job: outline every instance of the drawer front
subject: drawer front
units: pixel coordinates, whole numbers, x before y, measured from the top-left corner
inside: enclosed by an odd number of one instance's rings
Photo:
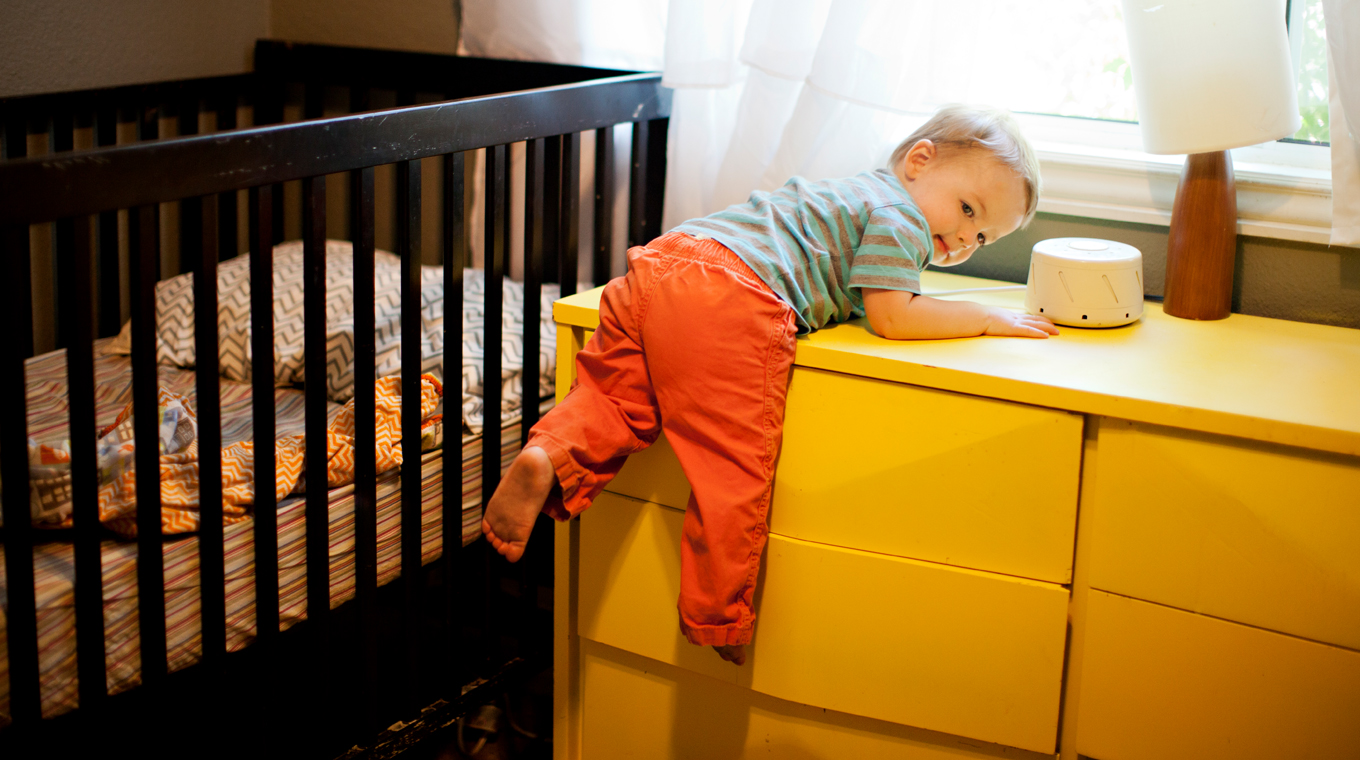
[[[679,633],[675,605],[679,587],[679,542],[683,512],[607,494],[583,514],[581,528],[579,633],[584,637],[795,702],[1042,752],[1054,751],[1065,640],[1067,591],[1056,585],[810,543],[776,535],[770,536],[762,585],[757,597],[758,630],[745,668],[722,662],[709,648],[689,645]]]
[[[608,492],[681,510],[686,509],[691,492],[689,483],[672,448],[663,433],[653,445],[631,456],[617,475],[605,488]]]
[[[890,760],[1053,760],[1052,755],[1025,752],[982,742],[781,700],[585,639],[582,647],[584,694],[582,757],[594,760],[617,758],[664,760],[687,758],[832,758]]]
[[[1083,419],[1081,415],[797,367],[790,387],[783,443],[769,520],[771,533],[817,542],[1060,583],[1070,582],[1080,469]],[[688,482],[664,436],[652,448],[631,457],[607,491],[683,510],[691,493]]]
[[[1360,653],[1097,591],[1090,592],[1077,721],[1077,752],[1090,757],[1157,760],[1231,758],[1235,760],[1291,758],[1360,758]]]
[[[788,401],[785,434],[770,517],[770,532],[800,539],[1061,583],[1070,582],[1081,459],[1083,417],[1071,413],[802,368],[794,373]]]
[[[1091,587],[1360,650],[1360,499],[1360,459],[1104,418],[1100,419],[1090,514],[1092,520]]]

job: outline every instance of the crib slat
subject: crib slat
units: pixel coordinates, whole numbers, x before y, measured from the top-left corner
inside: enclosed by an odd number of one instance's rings
[[[614,177],[615,172],[614,147],[614,126],[596,129],[595,161],[594,234],[593,279],[594,285],[602,285],[610,279],[612,270]]]
[[[562,135],[548,137],[544,141],[543,196],[541,229],[542,233],[542,269],[544,282],[555,281],[560,271],[560,254],[559,245],[562,168]]]
[[[234,257],[239,254],[238,235],[238,198],[235,190],[218,194],[218,239],[219,261]],[[237,126],[237,95],[233,90],[221,97],[216,106],[216,127],[217,131],[234,130]]]
[[[3,119],[3,158],[10,159],[25,157],[27,153],[27,144],[28,124],[26,116],[17,108],[4,114]]]
[[[224,535],[222,517],[220,360],[219,362],[217,273],[219,234],[218,229],[220,196],[202,196],[197,202],[202,214],[201,243],[194,282],[197,410],[198,415],[200,528],[199,535],[201,627],[203,661],[214,666],[220,662],[226,648],[225,625]]]
[[[377,663],[376,604],[377,574],[376,547],[376,431],[374,387],[376,368],[374,303],[374,249],[375,233],[374,168],[351,171],[350,209],[354,259],[354,313],[355,337],[354,356],[355,448],[356,476],[354,496],[355,576],[361,660],[359,679],[364,701],[364,730],[376,728],[377,702]]]
[[[540,357],[541,286],[542,280],[545,165],[545,140],[538,139],[526,142],[525,224],[524,239],[524,277],[522,395],[521,447],[527,442],[531,428],[539,419],[538,401],[539,393]]]
[[[16,224],[0,227],[0,266],[4,267],[6,281],[15,284],[12,297],[3,298],[7,330],[16,339],[0,344],[0,392],[6,400],[0,408],[0,481],[5,485],[3,493],[4,541],[7,584],[7,644],[9,664],[11,718],[18,724],[30,724],[40,718],[40,701],[33,557],[33,534],[29,502],[26,446],[27,414],[24,361],[32,352],[32,317],[28,283],[30,279],[29,226]]]
[[[189,198],[179,201],[179,272],[195,271],[201,258],[202,238],[202,205],[198,198]],[[188,98],[180,101],[178,117],[178,137],[199,134],[198,116],[199,102],[196,98]]]
[[[465,160],[463,152],[443,157],[443,273],[445,300],[443,329],[445,398],[444,437],[441,482],[443,503],[442,516],[443,587],[447,651],[441,656],[447,665],[445,682],[460,686],[465,682],[462,599],[462,582],[459,571],[463,554],[462,537],[462,451],[454,421],[461,418],[461,369],[463,365],[463,269],[468,261],[464,212],[465,193],[464,182]],[[454,396],[454,389],[459,387],[459,395]]]
[[[100,542],[101,535],[97,502],[97,449],[92,317],[91,220],[87,218],[71,220],[72,241],[68,249],[58,248],[58,267],[71,273],[63,282],[62,302],[69,304],[71,332],[67,349],[68,388],[73,518],[76,532],[74,544],[76,628],[79,706],[83,711],[92,709],[106,697],[106,688]]]
[[[305,456],[306,497],[305,503],[307,612],[312,660],[312,682],[317,694],[327,694],[328,670],[325,666],[330,643],[329,495],[327,489],[328,455],[327,446],[326,245],[326,177],[313,177],[302,180],[304,271],[305,432],[308,444]]]
[[[303,115],[306,120],[318,119],[323,116],[324,108],[324,87],[320,82],[312,81],[304,84],[304,108]]]
[[[649,155],[647,148],[649,140],[649,122],[634,122],[632,126],[631,157],[629,176],[629,191],[627,247],[631,247],[645,244],[643,228],[645,223],[646,184],[647,166]]]
[[[146,103],[137,111],[138,127],[137,132],[139,140],[144,141],[156,140],[159,136],[159,105]],[[154,262],[153,281],[159,281],[162,275],[159,251],[158,249]],[[152,205],[153,214],[150,218],[154,229],[159,227],[159,206]],[[129,216],[129,240],[134,242],[137,238],[132,233],[133,220],[136,215],[130,211]],[[138,244],[133,242],[129,244],[134,247]],[[129,259],[136,257],[130,254]]]
[[[421,333],[421,165],[418,160],[397,163],[397,245],[402,267],[401,304],[401,363],[402,419],[401,438],[403,461],[400,472],[401,485],[401,573],[403,592],[403,623],[406,664],[406,707],[418,711],[419,672],[421,668],[419,586],[421,571]]]
[[[579,256],[580,178],[580,155],[581,137],[577,132],[562,135],[559,232],[559,280],[562,297],[573,295],[576,291]]]
[[[258,81],[254,107],[254,127],[284,123],[284,109],[285,95],[283,83],[261,76]],[[275,223],[271,231],[271,244],[283,243],[284,227],[284,193],[282,183],[273,185],[271,199],[271,215]]]
[[[483,464],[482,502],[485,506],[500,482],[502,341],[503,281],[505,270],[509,214],[508,145],[500,145],[486,148],[484,262],[485,278],[483,392],[483,430],[482,441]]]
[[[57,266],[54,272],[54,315],[57,349],[71,346],[72,330],[72,304],[68,301],[74,287],[70,280],[74,274],[69,267]],[[54,152],[66,152],[74,149],[74,119],[69,109],[61,108],[54,112],[52,119],[51,148]],[[71,261],[74,256],[75,218],[63,218],[54,223],[53,250],[57,261]]]
[[[122,323],[121,302],[118,211],[103,211],[98,214],[99,272],[99,335],[103,337],[117,334]],[[116,145],[117,109],[110,104],[99,108],[96,115],[95,138],[97,146],[102,147]]]
[[[149,686],[161,682],[167,671],[161,496],[159,476],[157,344],[155,302],[156,267],[159,257],[159,239],[156,206],[143,206],[131,210],[128,218],[137,220],[136,234],[130,237],[133,250],[130,259],[130,291],[132,307],[132,395],[135,450],[138,551],[138,619],[143,683]]]
[[[666,168],[669,118],[661,118],[638,123],[645,126],[645,140],[638,144],[642,151],[641,181],[635,183],[641,186],[641,190],[634,189],[634,196],[640,208],[639,234],[636,245],[645,245],[661,234]]]
[[[258,641],[273,642],[279,631],[279,604],[276,482],[277,472],[275,437],[276,424],[274,382],[273,261],[273,229],[282,221],[273,217],[275,187],[264,185],[249,190],[250,235],[252,415],[253,419],[254,473],[254,539],[256,624]]]

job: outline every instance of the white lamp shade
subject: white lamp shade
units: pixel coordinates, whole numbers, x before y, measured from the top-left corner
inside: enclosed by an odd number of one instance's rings
[[[1285,0],[1122,0],[1140,126],[1146,151],[1157,154],[1206,153],[1262,143],[1295,134],[1301,124],[1285,22]]]

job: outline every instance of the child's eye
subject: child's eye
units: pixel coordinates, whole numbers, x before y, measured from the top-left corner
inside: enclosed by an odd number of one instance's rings
[[[986,239],[984,233],[978,233],[977,237],[978,245],[982,246],[986,244]]]
[[[973,210],[969,204],[963,201],[962,206],[963,213],[967,216],[971,218],[973,215]]]

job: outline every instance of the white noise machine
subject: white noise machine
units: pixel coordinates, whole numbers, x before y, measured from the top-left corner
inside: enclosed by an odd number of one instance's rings
[[[1055,238],[1038,242],[1033,249],[1025,302],[1026,309],[1032,314],[1047,316],[1057,324],[1080,327],[1113,327],[1131,323],[1141,318],[1143,306],[1142,259],[1140,251],[1132,246],[1114,241],[1086,238]]]

